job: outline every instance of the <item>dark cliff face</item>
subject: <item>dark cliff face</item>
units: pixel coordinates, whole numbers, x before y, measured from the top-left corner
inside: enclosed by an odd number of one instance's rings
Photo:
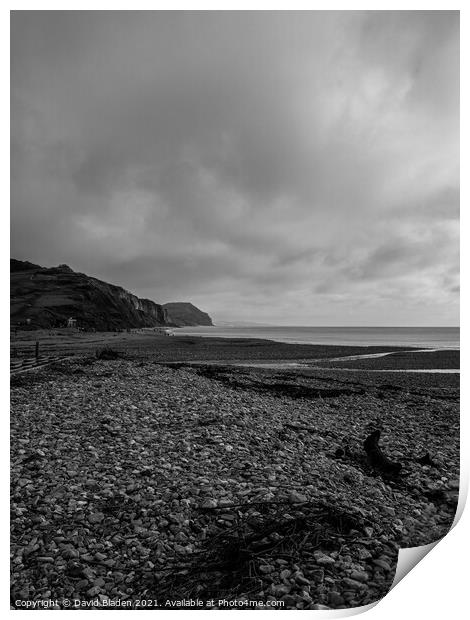
[[[169,320],[165,309],[159,304],[147,299],[141,299],[122,288],[74,271],[66,265],[52,268],[45,268],[26,262],[10,259],[10,316],[12,324],[23,324],[30,323],[32,327],[57,327],[64,326],[69,318],[75,318],[80,327],[106,330],[173,325],[179,325],[176,321]]]
[[[171,323],[180,327],[197,325],[202,326],[212,326],[213,324],[210,316],[200,310],[192,304],[187,302],[175,302],[163,304],[163,307],[166,312],[167,320]]]
[[[10,259],[10,273],[26,271],[40,269],[43,267],[34,264],[27,261],[21,261],[14,259]]]

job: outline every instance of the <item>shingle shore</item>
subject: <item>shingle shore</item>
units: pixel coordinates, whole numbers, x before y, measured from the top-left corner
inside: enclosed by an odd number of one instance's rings
[[[365,383],[365,390],[332,397],[294,397],[259,389],[251,384],[267,380],[254,370],[244,371],[241,380],[236,368],[211,378],[192,368],[171,369],[145,360],[94,361],[81,358],[14,378],[12,385],[11,437],[12,445],[12,601],[47,599],[93,601],[106,607],[112,601],[158,600],[159,606],[191,595],[205,601],[214,596],[232,600],[281,601],[284,608],[310,609],[319,605],[337,608],[367,604],[385,595],[393,579],[398,547],[425,544],[443,536],[452,522],[458,488],[458,405],[444,389],[437,398],[436,390],[386,389]],[[407,474],[398,484],[382,480],[361,459],[363,438],[378,424],[383,425],[382,444],[393,459],[403,460]],[[246,542],[260,523],[281,524],[250,547],[250,561],[212,568],[209,561],[220,561],[230,536],[242,532]],[[437,467],[422,466],[414,458],[429,451]],[[319,535],[324,529],[333,534],[330,542]],[[348,445],[343,457],[334,456],[337,449]]]

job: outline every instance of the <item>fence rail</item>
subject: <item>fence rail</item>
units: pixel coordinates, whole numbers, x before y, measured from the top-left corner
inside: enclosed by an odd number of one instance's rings
[[[70,356],[62,355],[58,355],[54,356],[42,356],[19,359],[14,358],[10,360],[10,374],[13,374],[40,367],[45,366],[54,362],[62,360],[67,358]]]

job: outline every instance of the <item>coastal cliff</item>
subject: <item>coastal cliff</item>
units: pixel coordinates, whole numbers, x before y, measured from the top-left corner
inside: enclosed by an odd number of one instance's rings
[[[186,326],[192,326],[196,325],[201,326],[212,326],[213,324],[211,317],[207,313],[203,312],[191,303],[187,302],[174,302],[163,304],[163,307],[168,321],[181,327]]]
[[[73,270],[67,265],[49,268],[42,267],[29,262],[10,259],[10,317],[12,324],[22,324],[40,328],[65,326],[69,318],[75,319],[77,326],[102,330],[163,326],[198,325],[196,318],[199,314],[211,323],[210,317],[191,304],[182,304],[191,307],[195,322],[191,322],[190,312],[185,314],[183,323],[178,322],[178,314],[173,307],[181,304],[169,304],[169,309],[149,299],[141,299],[123,288]]]

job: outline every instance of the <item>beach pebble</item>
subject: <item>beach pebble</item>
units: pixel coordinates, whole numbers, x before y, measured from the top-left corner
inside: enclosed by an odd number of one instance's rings
[[[372,554],[368,550],[363,547],[360,547],[358,550],[357,554],[359,559],[362,560],[366,560],[372,558]]]
[[[334,591],[330,591],[328,598],[328,601],[331,607],[336,607],[340,606],[344,604],[344,599],[339,593],[339,592],[332,590]]]
[[[392,570],[390,564],[387,562],[381,559],[375,559],[374,561],[373,559],[373,564],[379,568],[380,568],[386,571],[390,571]]]
[[[335,560],[331,557],[326,555],[321,555],[316,558],[316,563],[321,566],[330,566],[334,564],[335,564]]]
[[[295,578],[296,583],[300,585],[310,585],[310,581],[302,575],[301,574],[297,574]]]
[[[354,570],[349,575],[351,579],[362,582],[365,582],[369,580],[369,576],[367,572]]]
[[[291,594],[285,594],[280,600],[284,602],[284,606],[283,609],[290,609],[295,608],[299,600],[299,597],[292,596]]]
[[[96,512],[89,515],[88,518],[89,522],[93,524],[100,523],[104,518],[104,514],[100,512]]]
[[[213,499],[206,499],[202,504],[201,508],[217,508],[218,504],[217,500]]]
[[[292,491],[289,495],[289,501],[292,503],[303,503],[308,501],[308,498],[304,495],[296,491]]]
[[[277,598],[281,598],[285,595],[290,593],[291,589],[291,586],[286,584],[278,584],[276,585],[272,584],[271,589],[272,594]]]
[[[341,580],[341,584],[346,588],[360,589],[364,587],[364,584],[351,578],[346,577]]]

